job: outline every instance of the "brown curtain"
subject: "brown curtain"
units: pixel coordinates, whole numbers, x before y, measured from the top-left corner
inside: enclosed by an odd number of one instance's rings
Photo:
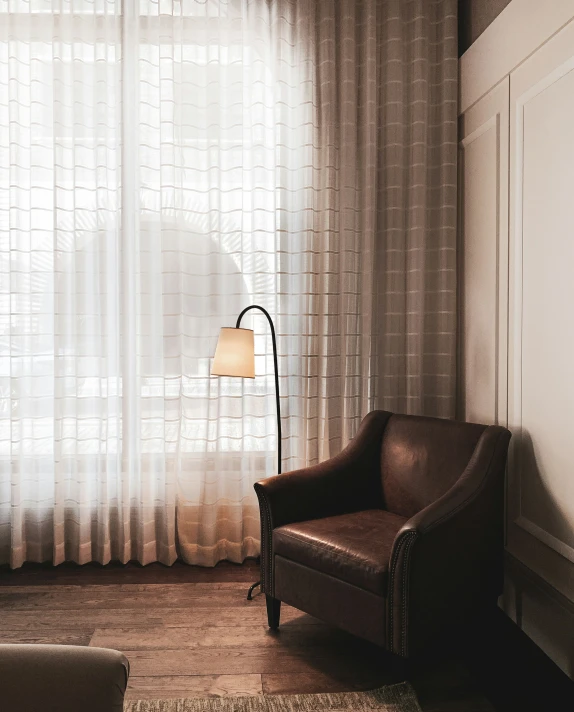
[[[306,118],[313,123],[308,133],[312,146],[292,188],[304,208],[300,231],[284,236],[285,258],[282,265],[283,309],[302,329],[301,349],[307,358],[286,358],[285,371],[299,373],[304,383],[304,417],[291,419],[290,454],[305,455],[306,462],[321,460],[339,451],[353,435],[365,413],[376,407],[407,413],[453,417],[455,404],[456,270],[457,42],[457,0],[321,0],[313,3],[286,3],[296,35],[294,42],[309,53],[300,52],[301,85],[312,87],[312,102]],[[294,338],[286,318],[282,319],[283,332]],[[297,301],[293,293],[297,283],[301,296]],[[294,253],[298,270],[292,269]]]

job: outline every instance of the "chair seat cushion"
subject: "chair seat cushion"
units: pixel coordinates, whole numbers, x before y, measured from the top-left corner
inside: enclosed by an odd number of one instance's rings
[[[285,525],[273,530],[273,549],[276,554],[382,596],[386,596],[388,571],[393,540],[407,518],[380,509],[363,511]]]

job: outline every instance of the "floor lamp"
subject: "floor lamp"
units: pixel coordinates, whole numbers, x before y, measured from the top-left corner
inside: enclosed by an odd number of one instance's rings
[[[240,327],[241,320],[245,313],[253,309],[259,309],[266,317],[270,326],[273,350],[275,386],[277,427],[278,459],[277,473],[281,475],[281,421],[277,351],[275,330],[270,314],[262,307],[255,304],[244,309],[238,316],[235,328],[229,327],[221,328],[211,371],[211,375],[250,378],[255,378],[254,331]],[[258,581],[248,589],[247,600],[252,600],[253,590],[262,583]]]

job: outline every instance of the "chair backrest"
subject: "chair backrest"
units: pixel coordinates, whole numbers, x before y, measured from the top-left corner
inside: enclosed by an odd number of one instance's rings
[[[381,471],[384,506],[388,511],[407,517],[412,516],[442,496],[457,481],[464,471],[486,426],[428,417],[392,414],[384,431],[381,452]]]

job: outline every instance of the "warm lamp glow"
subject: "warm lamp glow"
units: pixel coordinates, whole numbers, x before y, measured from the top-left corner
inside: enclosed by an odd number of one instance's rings
[[[254,330],[238,328],[225,327],[221,328],[211,371],[211,375],[250,378],[255,378],[254,357]]]

